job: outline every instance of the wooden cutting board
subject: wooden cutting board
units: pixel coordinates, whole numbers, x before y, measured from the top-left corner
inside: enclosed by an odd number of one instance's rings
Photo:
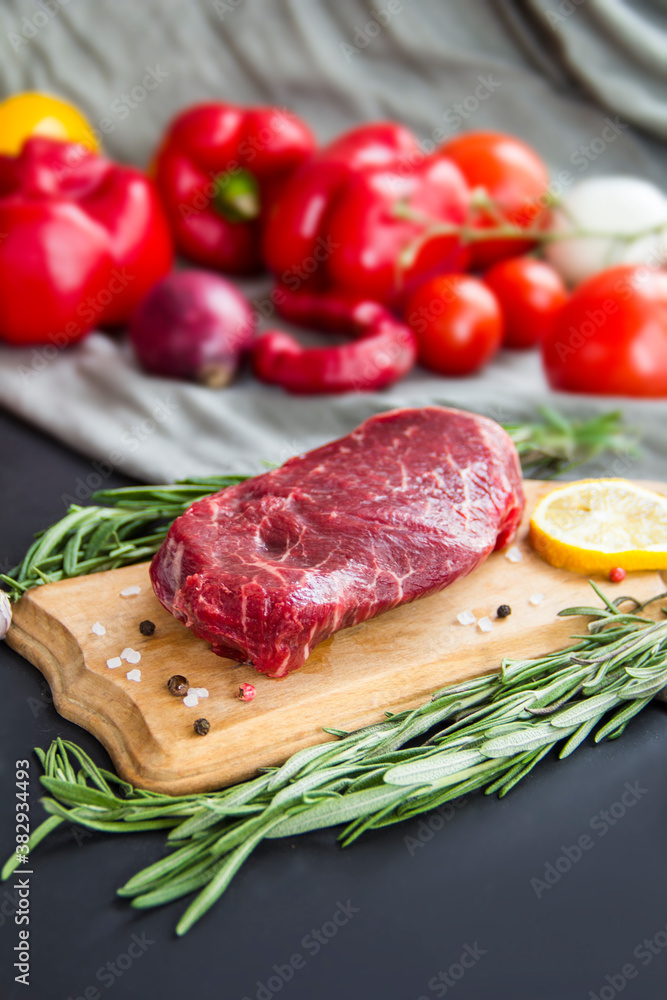
[[[119,774],[140,787],[176,794],[210,790],[253,776],[258,767],[279,764],[298,749],[330,739],[321,726],[350,730],[381,720],[384,712],[416,707],[442,685],[498,669],[503,656],[529,657],[567,645],[570,635],[581,628],[580,621],[555,617],[564,606],[600,604],[585,577],[552,568],[531,550],[526,540],[529,511],[554,484],[527,481],[527,514],[516,544],[524,556],[519,563],[510,562],[503,553],[495,553],[476,572],[441,593],[394,610],[378,618],[339,632],[316,648],[305,666],[283,680],[270,680],[250,667],[220,658],[163,609],[151,590],[147,563],[35,588],[17,603],[7,642],[40,670],[50,683],[57,711],[93,734],[107,749]],[[609,592],[647,598],[665,588],[659,573],[632,574],[619,588],[603,580]],[[191,708],[167,691],[166,680],[176,673],[186,675],[191,687],[207,688],[210,696]],[[466,610],[493,620],[491,633],[458,623],[457,614]],[[140,662],[111,669],[105,663],[128,646],[142,654]],[[258,691],[253,702],[241,703],[235,695],[241,682],[253,683]],[[205,716],[212,726],[207,737],[194,734],[193,721]],[[153,637],[142,636],[138,623],[147,618],[157,625]],[[494,616],[499,604],[511,605],[512,615],[501,621]],[[119,592],[134,584],[142,588],[138,596],[122,597]],[[125,677],[135,666],[142,672],[139,683]],[[107,634],[98,637],[90,629],[98,621]],[[541,593],[545,598],[536,606],[529,598]],[[667,484],[652,484],[653,488],[667,494]]]

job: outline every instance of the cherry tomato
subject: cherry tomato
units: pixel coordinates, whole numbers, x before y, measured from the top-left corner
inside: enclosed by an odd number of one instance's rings
[[[481,207],[472,215],[472,226],[481,229],[498,226],[504,221],[523,228],[545,225],[549,214],[545,207],[549,183],[548,169],[536,152],[518,139],[505,134],[492,132],[471,132],[452,139],[442,145],[439,151],[445,157],[454,161],[472,190],[483,188],[497,210],[497,216]],[[483,269],[500,260],[527,252],[533,246],[532,242],[514,238],[504,239],[497,238],[472,243],[472,269]]]
[[[467,375],[476,371],[489,361],[499,348],[502,338],[502,313],[496,297],[481,281],[468,275],[450,274],[433,278],[417,289],[409,299],[405,316],[417,336],[419,360],[425,367],[444,375]]]
[[[551,388],[565,391],[643,397],[667,397],[667,273],[640,266],[621,265],[599,273],[580,284],[558,314],[542,345],[543,362]]]
[[[530,348],[539,343],[552,323],[558,311],[567,299],[567,291],[561,277],[550,265],[528,257],[517,257],[496,263],[484,276],[484,282],[495,294],[500,304],[504,321],[503,346],[513,348]]]

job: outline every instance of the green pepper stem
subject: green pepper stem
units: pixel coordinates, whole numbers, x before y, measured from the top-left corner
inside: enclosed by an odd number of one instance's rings
[[[216,190],[213,199],[213,205],[217,212],[228,221],[236,223],[252,221],[258,217],[261,210],[259,186],[255,177],[250,171],[242,169],[234,173],[225,172],[218,175],[215,181]]]

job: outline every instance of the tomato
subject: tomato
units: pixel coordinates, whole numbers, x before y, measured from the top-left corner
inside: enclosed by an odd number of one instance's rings
[[[440,154],[455,162],[472,190],[482,188],[493,202],[497,211],[496,218],[490,211],[480,207],[472,217],[473,227],[481,229],[496,226],[504,221],[523,228],[544,225],[549,217],[546,208],[549,185],[549,175],[546,165],[533,149],[518,139],[502,133],[488,132],[471,132],[452,139],[442,145],[439,150]],[[472,269],[483,269],[500,260],[527,252],[534,245],[530,240],[510,239],[493,239],[472,243]]]
[[[417,336],[419,361],[427,368],[444,375],[467,375],[476,371],[489,361],[499,348],[502,338],[502,316],[499,303],[490,289],[479,280],[468,275],[452,274],[433,278],[417,289],[409,299],[405,316]]]
[[[538,344],[552,323],[558,311],[567,299],[567,291],[560,275],[550,265],[529,257],[517,257],[496,263],[484,276],[484,282],[495,294],[500,304],[504,322],[503,346],[513,348],[530,348]]]
[[[667,397],[667,273],[640,266],[621,265],[599,273],[580,284],[558,314],[542,345],[543,361],[549,383],[555,389],[574,392],[645,397]]]

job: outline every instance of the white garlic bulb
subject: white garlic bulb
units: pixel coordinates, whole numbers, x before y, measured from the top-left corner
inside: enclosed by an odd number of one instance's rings
[[[652,183],[639,178],[619,176],[593,176],[580,182],[564,195],[553,215],[551,231],[562,236],[572,232],[570,238],[561,238],[546,244],[545,256],[568,284],[574,286],[602,270],[621,264],[644,264],[655,269],[661,269],[667,256],[667,196]]]
[[[6,593],[0,589],[0,639],[2,639],[6,634],[10,626],[12,618],[12,614],[11,605]]]

